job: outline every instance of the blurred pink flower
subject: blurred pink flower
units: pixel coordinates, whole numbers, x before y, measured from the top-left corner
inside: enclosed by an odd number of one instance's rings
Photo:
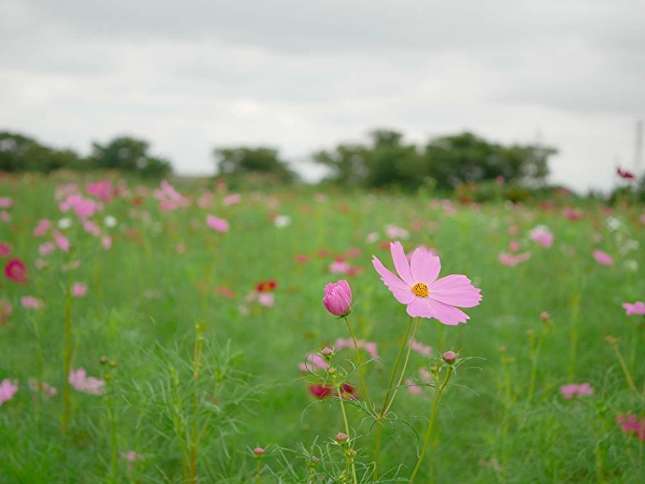
[[[300,371],[305,372],[312,372],[318,369],[326,370],[329,366],[329,365],[325,358],[318,353],[310,353],[306,355],[305,361],[298,364]]]
[[[518,241],[514,240],[513,240],[509,242],[509,248],[510,252],[516,252],[520,250],[521,246],[521,245]]]
[[[565,207],[563,211],[563,213],[564,217],[571,221],[575,221],[579,220],[584,217],[584,213],[583,212],[577,209],[570,207]]]
[[[38,393],[41,393],[48,398],[53,397],[57,395],[57,390],[55,387],[51,386],[45,382],[39,381],[35,379],[31,378],[28,380],[28,384],[31,390]]]
[[[49,241],[41,244],[40,244],[38,249],[41,256],[46,256],[50,254],[55,251],[56,247],[54,243]]]
[[[633,303],[626,303],[628,302],[623,303],[623,307],[626,311],[626,315],[630,316],[633,315],[645,315],[645,303],[641,301],[637,301]]]
[[[55,231],[53,235],[55,244],[60,250],[64,252],[68,252],[70,248],[70,243],[68,239],[61,233],[57,231]]]
[[[8,223],[11,221],[11,217],[10,213],[4,210],[0,212],[0,220],[6,223]]]
[[[536,226],[530,233],[530,238],[535,242],[541,246],[547,248],[552,245],[554,240],[554,236],[548,228],[544,226]]]
[[[393,240],[396,239],[401,239],[406,240],[409,236],[409,232],[405,229],[401,227],[391,224],[386,226],[385,231],[388,238]]]
[[[10,208],[12,207],[14,202],[13,201],[11,198],[7,197],[0,197],[0,208]]]
[[[108,250],[111,248],[112,244],[112,237],[110,236],[103,236],[101,239],[101,244],[104,250]]]
[[[122,452],[121,454],[122,458],[128,462],[130,464],[131,464],[138,461],[143,460],[143,455],[140,454],[132,450],[128,450],[130,451]]]
[[[337,259],[330,264],[329,269],[330,273],[337,274],[345,274],[349,273],[351,269],[351,265],[347,262],[341,259]]]
[[[209,208],[213,205],[214,195],[210,192],[206,192],[202,193],[197,200],[197,206],[203,209]]]
[[[592,255],[598,264],[605,266],[611,266],[615,263],[613,259],[610,255],[605,252],[601,250],[594,250]]]
[[[500,263],[504,265],[509,267],[513,267],[530,259],[531,255],[529,252],[518,254],[511,254],[503,252],[498,255],[498,259]]]
[[[159,202],[160,209],[163,211],[172,211],[190,205],[190,200],[175,190],[171,184],[164,179],[160,184],[160,188],[154,191],[154,196]]]
[[[376,342],[372,342],[364,340],[358,340],[356,341],[358,348],[367,352],[373,360],[379,359],[379,356]],[[338,338],[334,344],[334,348],[337,350],[348,348],[355,348],[354,342],[352,338]]]
[[[231,193],[233,194],[226,195],[223,200],[224,205],[226,206],[230,206],[238,204],[241,200],[241,195],[236,193]]]
[[[423,388],[419,385],[412,379],[408,378],[405,382],[408,391],[411,395],[418,396],[422,394],[423,392]]]
[[[18,383],[9,379],[5,379],[0,382],[0,407],[6,402],[12,399],[18,390]]]
[[[11,253],[11,247],[8,243],[2,242],[0,242],[0,257],[8,257]]]
[[[341,317],[348,315],[351,311],[352,297],[352,292],[349,283],[345,280],[339,280],[339,281],[326,284],[324,288],[323,304],[327,310],[329,312],[333,315]]]
[[[91,199],[85,198],[78,194],[71,194],[64,201],[59,204],[59,208],[63,213],[71,210],[76,214],[79,219],[86,219],[90,217],[99,210],[100,207],[98,203]]]
[[[87,286],[85,283],[79,282],[75,282],[72,286],[72,295],[77,298],[81,298],[85,296],[87,292]]]
[[[577,396],[589,396],[593,394],[593,390],[590,384],[586,383],[576,384],[572,384],[564,385],[560,387],[560,391],[564,398],[569,400]]]
[[[94,222],[90,220],[86,220],[83,224],[83,228],[87,233],[96,237],[99,237],[101,234],[101,230],[99,226]]]
[[[473,286],[469,278],[464,275],[449,275],[437,280],[441,267],[440,259],[424,248],[418,248],[413,252],[409,264],[401,242],[392,242],[390,246],[391,255],[398,277],[388,270],[375,255],[372,262],[382,281],[400,303],[407,305],[407,313],[412,317],[434,318],[444,324],[455,325],[466,322],[470,317],[458,308],[469,308],[479,305],[482,298],[480,289]]]
[[[257,292],[257,300],[260,305],[267,307],[271,307],[273,306],[275,302],[274,295],[272,292]]]
[[[10,260],[5,264],[4,271],[6,277],[12,281],[16,283],[25,283],[27,280],[27,268],[23,261],[19,258],[15,258]]]
[[[96,378],[87,376],[85,369],[79,368],[71,371],[68,380],[71,386],[78,391],[93,395],[102,395],[104,392],[104,381]]]
[[[432,356],[432,349],[431,347],[411,338],[409,345],[411,350],[423,356],[428,357]]]
[[[46,234],[49,229],[51,228],[52,224],[48,219],[41,219],[36,226],[33,233],[35,237],[40,237]]]
[[[617,424],[618,424],[623,432],[627,434],[635,434],[640,441],[645,441],[645,418],[638,418],[637,416],[632,414],[626,415],[620,415],[616,417]]]
[[[21,304],[24,308],[29,309],[38,310],[43,308],[44,304],[40,299],[33,296],[22,296],[21,299]]]
[[[102,180],[94,182],[86,184],[86,189],[87,193],[95,197],[104,202],[110,202],[115,194],[115,190],[111,181],[109,180]]]
[[[207,225],[212,229],[220,233],[224,233],[229,231],[229,223],[225,219],[219,218],[213,215],[207,215]]]

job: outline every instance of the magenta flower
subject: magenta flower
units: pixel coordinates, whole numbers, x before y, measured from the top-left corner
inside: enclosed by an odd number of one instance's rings
[[[637,301],[633,303],[628,303],[626,302],[622,305],[625,310],[627,316],[636,315],[645,315],[645,303],[641,301]]]
[[[225,219],[219,218],[213,215],[207,215],[207,225],[212,229],[220,233],[224,233],[229,231],[229,223]]]
[[[635,434],[641,441],[645,441],[645,418],[638,418],[636,415],[630,414],[626,415],[620,415],[615,418],[622,431],[627,434]]]
[[[547,248],[552,245],[554,240],[554,236],[548,228],[544,226],[536,226],[530,233],[530,238],[535,242],[541,246]]]
[[[33,296],[23,296],[21,299],[21,303],[24,308],[27,309],[37,310],[41,309],[44,305],[44,303],[39,299]]]
[[[597,263],[604,266],[611,266],[615,263],[613,259],[610,255],[605,252],[601,250],[596,250],[594,251],[593,252],[593,256]]]
[[[86,191],[91,195],[105,202],[110,202],[115,194],[115,190],[111,181],[109,180],[101,180],[94,182],[88,183],[86,186]]]
[[[72,209],[79,219],[86,219],[90,217],[99,210],[100,207],[98,203],[91,199],[85,198],[78,194],[71,194],[64,201],[59,204],[59,207],[62,212],[66,212]]]
[[[18,386],[17,382],[5,379],[0,382],[0,407],[6,402],[12,399],[18,390]]]
[[[72,286],[72,295],[77,298],[81,298],[85,296],[87,292],[87,285],[84,283],[79,282],[75,282]]]
[[[402,246],[400,242],[391,242],[390,249],[394,265],[399,277],[396,276],[385,267],[377,257],[373,257],[372,263],[384,283],[399,302],[407,306],[407,313],[412,317],[434,318],[447,325],[454,325],[465,322],[469,319],[468,315],[459,309],[477,306],[482,298],[480,289],[474,287],[466,275],[450,275],[437,280],[441,267],[440,258],[421,246],[413,252],[409,264]]]
[[[593,389],[589,383],[584,383],[578,384],[570,384],[564,385],[560,387],[560,391],[563,397],[568,400],[572,399],[574,397],[585,396],[589,396],[593,394]]]
[[[27,268],[23,261],[19,258],[15,258],[8,261],[4,268],[5,276],[9,279],[16,283],[25,283],[27,280]]]
[[[343,317],[347,315],[351,312],[352,296],[352,292],[349,283],[345,280],[339,280],[339,281],[326,284],[324,291],[324,296],[322,301],[327,311],[336,316]]]
[[[104,392],[104,387],[105,383],[103,380],[87,376],[85,369],[79,367],[79,369],[71,371],[68,380],[71,386],[78,391],[93,395],[102,395]]]

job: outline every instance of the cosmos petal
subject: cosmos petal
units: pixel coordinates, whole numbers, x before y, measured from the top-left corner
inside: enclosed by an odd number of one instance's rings
[[[465,323],[469,318],[469,316],[458,308],[445,304],[439,301],[428,298],[427,303],[430,308],[433,317],[442,323],[448,325],[457,325],[461,323]]]
[[[429,285],[436,280],[441,268],[440,258],[427,249],[422,247],[419,247],[412,252],[410,267],[411,265],[411,274],[414,282],[423,282]]]
[[[387,269],[375,255],[372,260],[373,266],[380,276],[382,281],[400,303],[404,304],[408,304],[415,298],[409,286]]]
[[[474,287],[468,277],[464,275],[449,275],[433,282],[429,287],[431,298],[442,303],[449,305],[468,308],[476,306],[480,303],[482,298],[480,289]]]
[[[427,298],[420,298],[414,297],[412,301],[407,305],[407,314],[412,317],[417,317],[430,318],[435,317],[433,310],[429,303],[431,301]]]
[[[400,277],[408,286],[412,286],[415,282],[412,277],[409,264],[402,245],[399,241],[395,242],[391,242],[390,247],[391,255],[393,260],[394,266],[397,272]]]

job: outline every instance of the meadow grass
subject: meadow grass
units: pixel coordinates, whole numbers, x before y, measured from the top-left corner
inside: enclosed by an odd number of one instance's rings
[[[381,282],[369,262],[373,253],[391,268],[384,229],[390,223],[407,229],[406,250],[422,244],[439,251],[443,274],[466,273],[485,296],[479,306],[468,310],[468,324],[450,327],[429,319],[420,320],[416,339],[434,348],[432,360],[412,352],[405,376],[419,381],[419,368],[438,367],[442,351],[455,350],[462,359],[443,396],[434,431],[416,482],[643,482],[643,442],[616,425],[617,415],[644,413],[643,317],[624,315],[623,302],[634,302],[645,295],[642,207],[620,207],[607,214],[600,205],[585,206],[583,219],[573,222],[562,216],[562,204],[547,208],[498,204],[448,207],[425,196],[301,191],[242,192],[240,204],[226,207],[218,190],[209,204],[162,212],[150,189],[141,192],[131,180],[128,193],[108,203],[93,218],[113,240],[106,251],[73,214],[60,212],[54,193],[62,180],[30,177],[1,180],[0,196],[13,198],[9,221],[0,223],[0,240],[28,265],[28,282],[19,285],[3,277],[0,289],[14,310],[0,329],[0,378],[19,381],[19,391],[0,407],[0,482],[352,482],[346,468],[346,448],[333,440],[344,429],[338,398],[314,399],[306,387],[316,379],[297,370],[306,355],[349,335],[345,323],[327,313],[320,302],[325,283],[347,277],[354,293],[351,321],[357,338],[377,342],[380,360],[357,362],[352,350],[339,351],[335,359],[359,391],[358,400],[345,400],[359,482],[407,482],[417,459],[433,400],[433,388],[424,387],[418,396],[401,387],[386,421],[376,423],[358,381],[361,370],[370,399],[379,406],[410,319]],[[39,257],[39,245],[49,238],[33,236],[34,226],[41,219],[71,219],[71,228],[59,229],[70,241],[72,250]],[[70,365],[106,382],[103,395],[86,394],[66,385],[65,351]],[[513,239],[520,242],[531,258],[513,268],[500,264],[498,256]],[[329,273],[329,263],[352,247],[361,253],[348,261],[361,272],[351,277]],[[259,281],[276,280],[273,308],[246,301]],[[542,223],[556,236],[552,248],[543,248],[528,239],[529,230]],[[559,390],[562,384],[590,382],[594,395],[565,400]],[[57,396],[48,399],[28,389],[32,377],[58,388]],[[228,233],[213,232],[206,224],[206,214],[215,214],[231,222]],[[214,187],[205,182],[181,188],[193,200]],[[599,247],[614,257],[613,267],[598,265],[591,255]],[[24,309],[19,299],[30,294],[45,302],[41,310]],[[72,298],[69,287],[76,281],[87,283],[87,296]],[[374,470],[375,433],[382,433],[378,471]],[[289,216],[288,226],[275,227],[276,214]],[[102,223],[107,214],[118,220],[111,229]],[[365,241],[371,231],[381,234],[378,242]],[[36,269],[36,259],[47,260],[47,267]],[[124,457],[129,450],[137,453],[133,462]],[[265,455],[254,455],[255,447],[265,448]]]

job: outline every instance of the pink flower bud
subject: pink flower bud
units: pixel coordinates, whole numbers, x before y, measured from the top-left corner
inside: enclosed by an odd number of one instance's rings
[[[444,361],[448,364],[452,364],[456,361],[458,356],[456,352],[451,351],[447,351],[443,353],[442,357]]]
[[[324,291],[323,303],[328,312],[336,316],[343,317],[350,313],[352,300],[352,292],[348,282],[345,280],[340,280],[340,281],[329,283],[325,286]]]
[[[265,449],[261,447],[257,447],[253,449],[254,455],[257,457],[262,457],[265,453]]]
[[[349,437],[346,433],[340,432],[336,434],[335,438],[336,442],[341,443],[342,443],[346,442],[349,438]]]

